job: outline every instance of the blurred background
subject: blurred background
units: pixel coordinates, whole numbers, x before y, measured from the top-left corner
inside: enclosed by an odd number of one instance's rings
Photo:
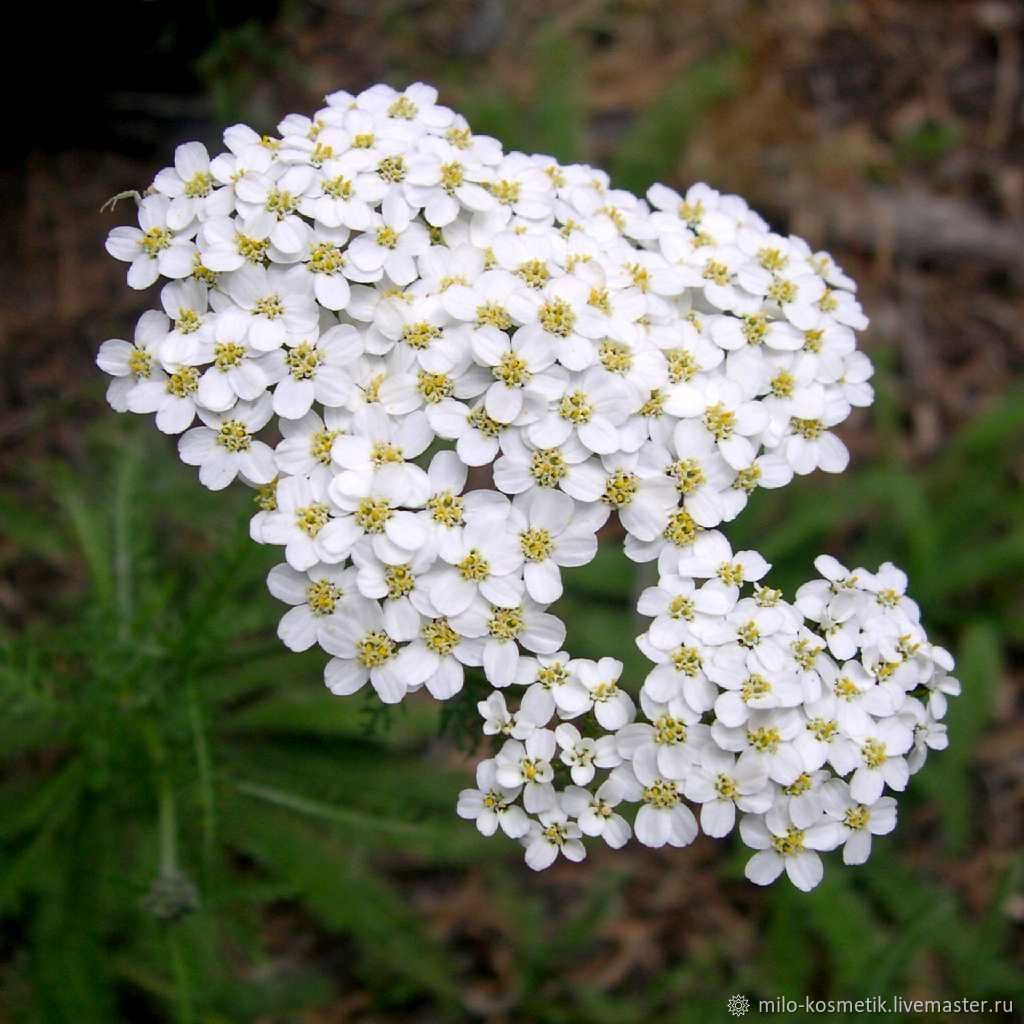
[[[0,1022],[587,1022],[724,1021],[729,994],[760,998],[1003,998],[1023,1005],[1021,851],[1024,792],[1024,391],[1019,380],[1024,357],[1024,10],[1018,2],[560,0],[120,2],[33,11],[9,38],[33,48],[33,71],[8,64],[0,321],[0,985]],[[216,152],[222,127],[241,119],[266,132],[288,111],[313,112],[327,91],[419,79],[437,84],[445,101],[507,146],[603,165],[617,184],[642,192],[655,179],[679,186],[698,179],[743,195],[775,225],[829,249],[860,284],[879,398],[841,428],[854,464],[840,479],[815,475],[778,492],[760,492],[729,531],[735,547],[756,546],[775,564],[774,583],[794,587],[823,549],[854,565],[892,558],[907,569],[930,632],[957,653],[965,692],[950,713],[951,749],[934,757],[901,803],[901,824],[860,870],[828,858],[825,883],[807,897],[783,883],[763,891],[742,880],[743,851],[703,837],[683,851],[591,851],[588,861],[532,876],[512,842],[482,840],[453,814],[456,791],[468,782],[476,690],[443,709],[415,697],[387,716],[369,700],[331,698],[321,683],[322,656],[288,654],[274,636],[281,609],[263,587],[276,553],[249,542],[250,492],[207,493],[149,421],[112,414],[93,358],[102,339],[123,336],[154,297],[131,292],[102,245],[109,228],[132,219],[130,204],[99,212],[111,194],[147,184],[180,142],[198,137]],[[630,643],[636,573],[612,536],[594,563],[572,573],[563,607],[578,654],[597,656],[610,636],[638,684],[645,664]]]

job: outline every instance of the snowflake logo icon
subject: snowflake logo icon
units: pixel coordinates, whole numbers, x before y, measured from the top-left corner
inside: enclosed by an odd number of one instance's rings
[[[736,994],[729,997],[727,1001],[727,1011],[733,1016],[740,1017],[746,1014],[750,1008],[750,1003],[747,997],[741,994]]]

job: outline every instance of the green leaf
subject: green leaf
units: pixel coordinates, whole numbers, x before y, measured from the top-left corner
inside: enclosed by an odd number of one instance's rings
[[[946,723],[951,742],[948,749],[932,753],[925,768],[915,779],[939,806],[942,814],[946,845],[951,853],[959,853],[965,848],[971,834],[972,776],[969,767],[986,724],[990,718],[1002,675],[1002,650],[998,632],[989,622],[978,622],[968,627],[961,636],[957,674],[964,690],[959,698],[951,698]]]
[[[262,814],[226,814],[224,831],[232,844],[258,862],[269,873],[289,882],[296,897],[316,921],[333,933],[351,936],[364,971],[379,984],[394,985],[396,994],[408,998],[426,993],[452,1004],[458,997],[455,968],[441,947],[429,941],[418,918],[404,898],[367,863],[364,855],[351,845],[326,834],[285,811],[266,809]],[[307,811],[306,801],[300,801],[303,814]]]

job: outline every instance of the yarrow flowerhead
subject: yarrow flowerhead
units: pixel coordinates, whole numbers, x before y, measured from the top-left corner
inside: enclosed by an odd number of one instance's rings
[[[942,720],[959,687],[948,652],[928,642],[902,572],[888,563],[874,573],[822,556],[792,604],[766,582],[769,565],[757,551],[734,551],[723,531],[758,487],[781,488],[796,475],[844,470],[849,454],[832,429],[872,399],[870,363],[855,344],[866,323],[851,281],[827,255],[773,231],[743,200],[698,183],[682,193],[654,184],[643,199],[617,189],[596,169],[503,150],[417,83],[400,92],[384,85],[331,95],[312,117],[288,115],[270,136],[238,124],[224,132],[224,152],[212,158],[201,143],[183,144],[138,202],[138,226],[114,228],[106,249],[128,265],[128,285],[143,290],[165,277],[157,309],[142,314],[129,340],[105,341],[97,357],[115,410],[151,414],[210,489],[238,480],[256,489],[252,539],[284,548],[267,586],[288,608],[278,632],[290,650],[324,649],[328,689],[341,696],[369,687],[387,704],[421,689],[444,701],[463,689],[466,669],[480,671],[495,690],[479,704],[483,734],[496,742],[456,809],[488,836],[499,830],[522,843],[531,868],[586,857],[585,839],[672,847],[735,830],[753,852],[746,876],[763,885],[784,873],[802,890],[821,880],[821,852],[842,847],[845,864],[863,863],[875,837],[895,828],[896,794],[947,739]],[[564,624],[548,608],[563,594],[562,571],[591,561],[608,518],[618,518],[630,560],[656,563],[658,583],[641,593],[637,609],[650,623],[636,642],[653,667],[639,686],[624,677],[622,661],[571,658]],[[466,490],[468,468],[493,464],[494,489]]]

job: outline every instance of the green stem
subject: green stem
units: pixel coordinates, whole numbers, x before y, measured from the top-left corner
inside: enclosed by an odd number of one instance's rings
[[[173,876],[177,870],[177,822],[176,805],[172,786],[165,770],[161,775],[159,794],[159,837],[160,859],[160,875],[164,877]]]
[[[204,868],[208,874],[212,865],[216,841],[216,810],[211,761],[208,739],[197,687],[194,680],[189,680],[186,689],[190,725],[192,733],[194,753],[196,759],[202,817]]]

